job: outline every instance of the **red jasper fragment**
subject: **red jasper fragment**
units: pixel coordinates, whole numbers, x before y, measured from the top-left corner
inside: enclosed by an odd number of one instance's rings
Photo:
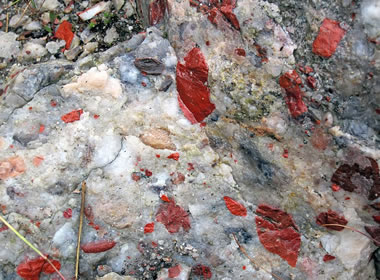
[[[209,267],[201,264],[196,264],[192,269],[192,273],[197,276],[203,276],[203,279],[211,279],[212,275],[212,273]]]
[[[341,28],[339,22],[326,18],[322,23],[318,34],[316,38],[313,43],[312,51],[316,54],[326,58],[330,57],[334,54],[339,43],[347,31]]]
[[[165,195],[161,195],[160,197],[162,201],[169,202],[172,200]]]
[[[246,53],[244,49],[240,48],[237,48],[236,47],[235,52],[238,56],[242,56],[245,57],[246,55]]]
[[[61,115],[61,120],[65,122],[66,123],[71,123],[80,120],[80,117],[82,113],[83,115],[83,110],[81,109],[77,110],[75,110],[62,116]]]
[[[319,214],[316,220],[316,222],[317,224],[322,226],[325,224],[336,224],[343,225],[345,226],[348,222],[343,215],[341,216],[337,213],[336,212],[329,209],[328,212],[323,212]],[[332,230],[338,231],[342,231],[344,228],[345,227],[335,226],[323,226],[325,227]]]
[[[0,227],[0,233],[6,230],[8,230],[8,227],[6,225],[2,225],[4,226]]]
[[[16,271],[19,276],[27,280],[38,279],[45,261],[42,257],[37,257],[39,258],[32,259],[28,259],[28,258],[23,262],[18,265]]]
[[[54,37],[66,41],[65,49],[68,50],[74,37],[74,33],[72,31],[72,24],[65,20],[59,25],[59,26],[54,35]]]
[[[144,234],[150,233],[154,232],[154,222],[150,223],[149,223],[144,226]]]
[[[190,224],[189,215],[183,208],[179,206],[172,200],[168,203],[161,204],[161,205],[156,215],[156,220],[161,223],[165,226],[169,233],[178,233],[181,227],[187,232],[191,228]]]
[[[33,165],[36,167],[40,166],[43,161],[44,161],[44,157],[40,156],[37,156],[33,158]]]
[[[324,262],[328,262],[333,260],[337,257],[327,254],[323,257],[323,260]]]
[[[335,184],[331,184],[333,185],[331,187],[332,191],[336,192],[340,190],[340,186]]]
[[[314,77],[310,76],[308,77],[307,78],[307,83],[310,88],[315,89],[317,88],[317,81]]]
[[[370,166],[363,168],[359,166],[359,164],[355,163],[352,165],[345,163],[343,164],[336,170],[331,178],[331,182],[337,184],[343,189],[350,192],[355,192],[353,191],[361,192],[366,191],[362,189],[363,187],[356,183],[358,181],[358,177],[363,177],[362,181],[372,182],[372,186],[368,186],[369,191],[368,198],[370,200],[374,200],[380,196],[380,177],[378,164],[375,159],[370,158],[366,158],[370,161]]]
[[[147,169],[145,171],[145,175],[148,177],[152,176],[152,172]]]
[[[179,156],[180,156],[178,152],[170,154],[170,155],[166,158],[171,159],[178,161],[179,160]]]
[[[71,218],[72,216],[72,210],[73,209],[70,208],[66,209],[63,213],[63,217],[67,219]]]
[[[372,216],[374,221],[378,223],[380,223],[380,216]]]
[[[302,99],[302,97],[304,94],[300,88],[302,81],[300,77],[294,69],[293,71],[289,71],[280,77],[279,82],[281,87],[286,90],[286,94],[285,101],[292,116],[295,118],[308,111],[308,110]]]
[[[136,182],[140,180],[141,179],[141,175],[140,174],[142,173],[138,172],[133,172],[131,176],[132,180],[136,181]]]
[[[149,21],[150,25],[154,25],[160,22],[164,17],[166,9],[166,1],[164,0],[153,0],[149,5]]]
[[[39,132],[40,134],[44,132],[45,128],[45,126],[41,124],[39,128]]]
[[[175,278],[180,275],[182,269],[180,265],[179,264],[175,266],[168,269],[168,274],[169,278]]]
[[[105,240],[100,240],[102,241],[97,241],[91,242],[81,245],[81,249],[86,253],[97,253],[104,252],[113,248],[116,244],[116,242],[115,241]]]
[[[205,59],[199,48],[193,48],[184,59],[185,63],[183,64],[178,61],[176,72],[177,89],[179,94],[178,98],[180,101],[180,106],[183,111],[186,118],[193,124],[197,122],[201,122],[210,114],[214,111],[215,105],[210,102],[210,89],[206,86],[208,78],[208,67]],[[185,106],[186,110],[183,110]]]
[[[171,182],[175,185],[177,185],[183,183],[185,181],[185,177],[182,173],[178,172],[177,171],[174,175],[173,173],[173,176],[171,180]]]
[[[231,24],[236,30],[240,30],[240,26],[236,16],[233,12],[233,10],[236,6],[236,0],[223,0],[222,5],[220,8],[220,10],[223,14],[228,20]]]
[[[282,156],[285,158],[288,158],[289,154],[288,153],[288,149],[284,149]]]
[[[290,266],[295,267],[297,262],[299,252],[301,243],[300,235],[297,230],[298,229],[291,215],[277,208],[263,204],[257,208],[256,213],[264,216],[262,217],[258,216],[255,218],[257,234],[262,245],[269,251],[280,256],[283,259],[287,261]],[[270,219],[269,222],[263,218]]]
[[[232,214],[238,216],[245,216],[247,215],[247,211],[245,207],[245,206],[238,202],[227,196],[224,196],[224,199],[226,206],[231,213]]]

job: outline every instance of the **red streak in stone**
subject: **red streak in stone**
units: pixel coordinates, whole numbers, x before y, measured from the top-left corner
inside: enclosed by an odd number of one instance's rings
[[[63,217],[67,219],[71,218],[72,216],[72,210],[73,209],[70,208],[66,209],[63,213]]]
[[[286,95],[285,100],[291,115],[295,118],[308,111],[308,110],[302,99],[302,97],[304,94],[300,88],[302,81],[297,72],[295,70],[289,71],[280,77],[279,82],[281,87],[286,90]]]
[[[166,1],[164,0],[155,0],[151,2],[149,6],[149,21],[150,25],[154,25],[158,23],[164,18],[166,9]]]
[[[204,279],[211,279],[212,275],[212,273],[209,267],[208,266],[200,265],[202,264],[198,264],[192,268],[192,273],[196,275],[197,276],[203,276]]]
[[[333,224],[346,225],[348,222],[343,215],[341,216],[339,216],[336,212],[329,209],[328,212],[323,212],[319,214],[316,220],[316,222],[317,224],[322,226],[325,224]],[[326,228],[337,231],[342,231],[344,228],[345,227],[335,226],[325,226]]]
[[[191,123],[201,122],[210,114],[214,111],[215,105],[210,102],[210,89],[206,86],[208,78],[208,67],[204,57],[199,48],[193,48],[184,59],[185,63],[181,64],[179,61],[177,65],[176,75],[177,89],[179,94],[178,97],[182,102],[184,106],[180,106],[184,113]],[[187,111],[182,108],[187,107]],[[191,113],[192,117],[188,115]]]
[[[260,241],[265,248],[269,251],[280,256],[282,258],[287,261],[290,266],[295,267],[296,265],[301,243],[300,234],[295,229],[299,230],[290,214],[268,205],[262,204],[257,208],[256,213],[262,215],[267,219],[271,219],[271,222],[264,219],[258,216],[255,219],[257,232]]]
[[[150,233],[154,232],[154,222],[150,223],[149,223],[144,226],[144,234]]]
[[[238,216],[245,216],[247,215],[247,211],[245,207],[245,206],[238,202],[227,196],[224,196],[224,199],[226,206],[231,213],[232,214]]]
[[[323,260],[324,262],[328,262],[333,260],[337,257],[327,254],[323,257]]]
[[[156,220],[161,223],[164,224],[169,233],[178,233],[181,227],[187,232],[191,228],[190,224],[189,215],[184,209],[176,204],[173,199],[169,203],[161,204],[161,205],[156,215]]]
[[[170,155],[166,158],[171,159],[178,161],[180,156],[178,152],[170,154]]]
[[[72,24],[66,21],[63,21],[58,28],[54,35],[55,38],[61,39],[66,41],[65,49],[69,49],[72,41],[74,37],[74,33],[72,31]]]
[[[175,266],[168,269],[168,274],[169,278],[175,278],[180,275],[182,269],[180,265],[179,264]]]
[[[100,241],[91,242],[81,245],[81,249],[86,253],[98,253],[106,251],[111,249],[116,245],[116,241],[102,240]]]
[[[62,121],[64,121],[66,123],[71,123],[80,120],[80,117],[82,113],[83,115],[83,110],[81,109],[77,110],[75,110],[62,116],[61,117]]]
[[[326,58],[330,57],[334,54],[339,43],[347,31],[341,28],[339,22],[326,18],[322,23],[320,28],[319,33],[313,43],[312,51],[316,54]]]

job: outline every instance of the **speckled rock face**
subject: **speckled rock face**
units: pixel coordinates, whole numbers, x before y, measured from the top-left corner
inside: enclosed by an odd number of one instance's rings
[[[149,7],[148,21],[155,25],[104,52],[84,55],[76,61],[58,60],[35,64],[10,73],[0,97],[0,214],[23,235],[55,262],[66,279],[73,279],[81,200],[81,185],[85,180],[87,187],[79,273],[83,279],[257,279],[376,279],[380,276],[379,235],[380,208],[379,139],[379,24],[370,9],[378,9],[376,2],[320,1],[307,4],[297,1],[157,1],[142,4]],[[58,279],[58,275],[49,276],[51,268],[0,222],[0,279]],[[11,35],[9,44],[17,44]],[[112,1],[120,7],[122,1]]]

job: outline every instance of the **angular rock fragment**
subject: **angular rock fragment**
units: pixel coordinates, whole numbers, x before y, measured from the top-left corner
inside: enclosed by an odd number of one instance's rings
[[[260,204],[255,212],[263,217],[259,216],[255,218],[257,234],[262,245],[269,251],[280,256],[283,259],[287,261],[290,266],[295,267],[296,265],[301,244],[301,240],[300,235],[291,215],[277,208],[264,204]]]
[[[140,71],[150,75],[159,75],[163,72],[165,68],[162,62],[154,58],[137,58],[134,63],[134,64]]]
[[[111,249],[116,245],[116,242],[115,241],[105,240],[99,240],[101,241],[88,242],[90,243],[83,244],[81,245],[81,249],[86,253],[98,253],[110,250]]]
[[[330,57],[334,54],[337,47],[339,43],[343,37],[345,35],[346,31],[340,27],[340,23],[336,21],[326,18],[322,23],[318,35],[313,43],[312,51],[316,54],[326,58]]]
[[[169,201],[171,202],[161,204],[156,215],[156,220],[161,223],[164,224],[169,233],[178,233],[182,226],[184,231],[189,231],[190,227],[191,229],[190,223],[189,214],[181,207],[176,204],[173,199]]]
[[[192,124],[202,121],[215,110],[215,105],[210,102],[210,91],[207,85],[208,75],[208,67],[205,59],[199,48],[193,48],[184,59],[185,63],[183,64],[178,61],[176,75],[177,89],[179,94],[178,97],[181,109],[183,110],[185,116]]]
[[[0,178],[1,180],[5,180],[9,178],[15,177],[25,172],[26,169],[24,161],[21,157],[15,156],[17,157],[13,157],[0,161]]]
[[[224,199],[226,206],[231,213],[232,214],[236,216],[245,216],[247,215],[247,211],[245,207],[240,203],[227,196],[225,196]]]
[[[72,31],[72,24],[67,21],[63,21],[59,26],[54,35],[55,38],[61,39],[66,41],[65,49],[67,50],[70,48],[71,44],[72,41],[74,37],[74,33]]]
[[[170,87],[172,85],[173,81],[172,77],[168,76],[166,76],[166,77],[161,84],[159,90],[162,91],[167,91]]]
[[[323,212],[319,214],[316,220],[316,223],[329,229],[337,231],[341,231],[344,230],[344,227],[336,226],[338,225],[330,226],[325,226],[326,224],[330,224],[347,225],[348,222],[343,215],[339,216],[336,212],[329,209],[328,212]]]
[[[289,71],[280,77],[279,82],[281,87],[286,90],[286,95],[285,100],[291,114],[295,118],[308,111],[306,106],[302,99],[304,94],[300,87],[302,85],[302,81],[300,77],[294,69],[293,71]]]
[[[158,128],[152,128],[152,129],[145,131],[140,135],[140,139],[144,144],[156,149],[163,149],[176,150],[176,146],[175,145],[172,141],[170,137],[168,132],[166,130]]]

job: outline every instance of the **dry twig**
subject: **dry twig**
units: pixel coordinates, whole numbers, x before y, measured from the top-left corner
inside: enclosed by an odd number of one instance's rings
[[[81,203],[80,216],[78,234],[77,246],[76,255],[75,276],[75,279],[77,280],[79,275],[79,266],[80,250],[81,236],[82,232],[83,220],[85,204],[86,183],[87,182],[82,182],[81,197]]]

